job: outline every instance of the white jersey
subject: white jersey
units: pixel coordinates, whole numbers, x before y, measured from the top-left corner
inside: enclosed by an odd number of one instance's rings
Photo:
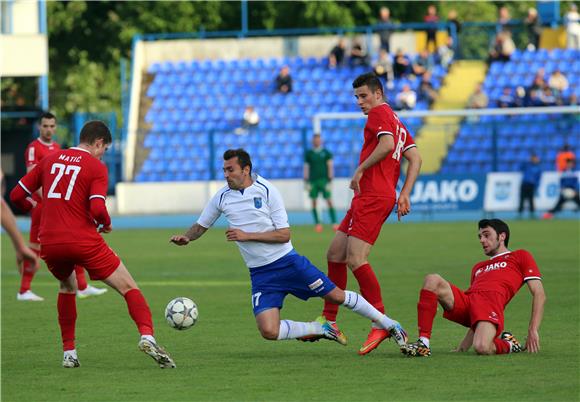
[[[288,218],[280,193],[270,182],[257,175],[253,175],[253,184],[243,190],[232,190],[227,185],[218,191],[205,207],[197,223],[206,228],[211,227],[223,212],[229,223],[230,228],[237,229],[250,233],[261,233],[268,232],[289,227]],[[252,241],[236,242],[239,248],[246,265],[250,268],[260,267],[272,263],[292,251],[293,247],[290,241],[283,243],[268,243]]]

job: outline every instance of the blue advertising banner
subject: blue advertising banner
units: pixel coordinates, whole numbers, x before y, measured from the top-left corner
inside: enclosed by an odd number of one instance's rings
[[[483,204],[486,176],[485,174],[447,174],[445,175],[421,175],[416,182],[411,197],[412,211],[447,211],[470,210],[482,210]],[[402,187],[403,181],[400,179],[397,187],[398,192]]]

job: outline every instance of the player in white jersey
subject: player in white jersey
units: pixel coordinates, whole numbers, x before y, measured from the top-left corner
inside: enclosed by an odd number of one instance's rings
[[[223,171],[228,184],[217,192],[204,209],[199,219],[185,234],[172,236],[170,241],[181,246],[199,238],[213,225],[220,215],[224,214],[230,224],[226,234],[227,241],[236,241],[244,260],[249,269],[252,283],[252,305],[258,328],[264,338],[270,340],[295,339],[305,337],[322,337],[346,345],[347,341],[343,333],[334,327],[322,317],[312,322],[298,322],[280,319],[280,310],[286,295],[291,294],[303,300],[317,296],[333,303],[342,305],[375,322],[391,332],[401,348],[406,345],[407,335],[398,322],[381,313],[357,293],[338,288],[305,257],[298,254],[292,247],[287,214],[280,193],[270,182],[253,173],[250,155],[242,149],[225,151]]]

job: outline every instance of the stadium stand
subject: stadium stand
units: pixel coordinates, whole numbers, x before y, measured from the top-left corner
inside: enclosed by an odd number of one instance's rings
[[[221,177],[221,156],[226,148],[244,147],[253,155],[256,171],[270,178],[302,178],[303,153],[312,133],[312,116],[319,112],[350,112],[359,110],[352,94],[351,82],[356,76],[370,70],[362,66],[328,69],[328,58],[297,57],[229,60],[201,60],[153,63],[147,72],[152,80],[145,93],[152,103],[144,116],[143,145],[148,154],[135,177],[136,182],[204,180]],[[325,146],[333,152],[335,159],[335,173],[337,177],[348,177],[353,171],[362,140],[361,131],[365,121],[328,120],[323,123]],[[275,93],[273,81],[280,68],[288,64],[293,81],[293,92],[286,94]],[[246,131],[243,135],[236,134],[236,128],[240,127],[244,108],[253,105],[261,116],[259,125]],[[398,78],[391,89],[386,89],[387,99],[393,100],[404,85],[409,85],[417,92],[420,79]],[[432,71],[432,82],[435,89],[439,89],[447,71],[437,64]],[[416,118],[405,121],[412,132],[417,132],[422,120]],[[427,110],[428,106],[426,101],[419,100],[415,110]]]
[[[543,114],[545,115],[514,115],[506,120],[506,116],[483,116],[478,119],[465,119],[442,164],[441,173],[472,173],[486,171],[518,171],[522,162],[527,160],[533,151],[541,158],[543,170],[553,170],[556,152],[565,144],[569,144],[576,154],[580,154],[580,122],[577,115]],[[484,82],[484,89],[490,99],[490,107],[498,107],[498,101],[505,88],[509,88],[514,96],[517,88],[528,89],[539,69],[544,68],[545,80],[557,69],[567,76],[571,86],[561,94],[562,103],[568,104],[575,98],[580,97],[580,62],[580,50],[570,49],[540,49],[536,51],[516,51],[509,62],[498,62],[491,64]]]

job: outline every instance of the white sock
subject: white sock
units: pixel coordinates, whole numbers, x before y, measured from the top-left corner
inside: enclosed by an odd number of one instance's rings
[[[64,352],[65,357],[67,355],[68,355],[72,356],[74,359],[78,359],[77,353],[76,349],[74,349],[65,351]]]
[[[377,323],[380,328],[387,329],[391,328],[397,324],[397,322],[393,320],[384,314],[383,314],[374,307],[360,295],[355,292],[345,290],[345,300],[343,305],[356,313]]]
[[[317,322],[297,322],[289,320],[281,320],[280,323],[279,334],[277,339],[280,340],[296,339],[304,336],[311,335],[319,335],[323,334],[323,330],[321,324]]]
[[[425,346],[429,348],[430,346],[430,342],[429,338],[423,337],[419,337],[419,340],[421,340]]]
[[[141,338],[143,340],[147,340],[151,342],[156,343],[155,338],[151,335],[142,335]]]

